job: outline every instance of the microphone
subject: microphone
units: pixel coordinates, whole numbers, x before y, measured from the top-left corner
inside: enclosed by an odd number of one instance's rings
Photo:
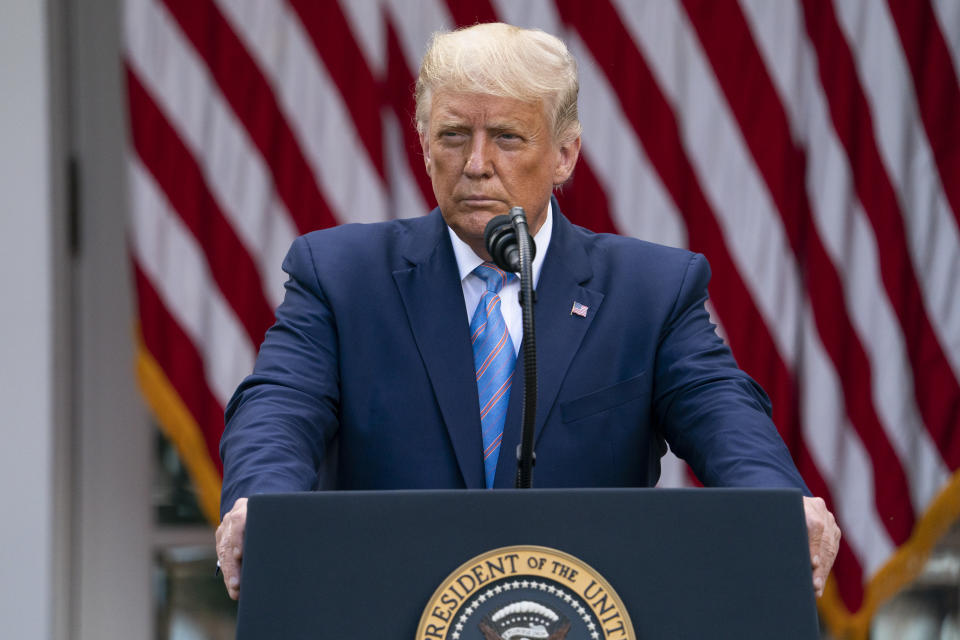
[[[523,400],[521,418],[521,441],[517,448],[517,476],[515,486],[520,489],[531,488],[533,481],[533,467],[535,463],[534,434],[538,392],[534,314],[535,292],[533,286],[532,264],[536,250],[535,243],[530,235],[523,207],[512,207],[509,215],[498,216],[489,221],[485,228],[484,237],[487,250],[496,265],[508,272],[520,274],[520,294],[519,299],[522,312],[523,337],[522,344],[524,373],[523,386]]]
[[[514,224],[514,218],[518,213],[523,216],[523,209],[519,207],[513,207],[510,215],[503,215],[497,216],[490,220],[486,226],[484,233],[485,245],[492,260],[498,267],[512,273],[520,273],[521,267],[519,245]],[[536,245],[531,237],[530,244],[531,251],[530,260],[532,261],[536,254]]]

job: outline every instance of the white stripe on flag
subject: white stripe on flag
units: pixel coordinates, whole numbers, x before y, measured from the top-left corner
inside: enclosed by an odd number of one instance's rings
[[[953,63],[954,71],[958,76],[958,82],[960,82],[960,3],[955,0],[932,0],[933,8]]]
[[[869,1],[842,0],[835,3],[837,17],[851,47],[861,84],[867,96],[873,116],[874,133],[887,171],[898,194],[907,234],[908,243],[929,318],[956,378],[960,380],[960,279],[960,238],[955,220],[947,204],[931,149],[920,120],[911,78],[899,38],[886,4]]]
[[[406,59],[411,64],[415,64],[417,68],[410,71],[415,78],[424,54],[433,34],[439,31],[450,31],[454,26],[453,21],[448,12],[447,8],[441,0],[383,0],[388,18],[394,26]]]
[[[875,507],[874,472],[870,459],[847,418],[838,377],[830,362],[826,358],[819,337],[813,329],[813,320],[808,316],[803,323],[804,333],[800,357],[804,368],[810,371],[801,390],[802,432],[812,458],[833,495],[835,514],[845,539],[864,570],[865,577],[869,577],[888,559],[894,548]]]
[[[799,272],[772,200],[743,144],[740,132],[688,21],[674,3],[634,5],[618,1],[622,16],[643,50],[653,72],[678,114],[683,140],[704,190],[714,209],[737,267],[751,292],[788,368],[817,377],[819,403],[808,403],[807,387],[803,392],[802,430],[815,462],[833,492],[838,515],[854,529],[848,540],[865,567],[875,571],[892,547],[876,510],[871,459],[847,419],[838,379],[816,331],[809,304],[800,286]],[[840,455],[844,483],[830,482],[836,470],[824,467]],[[835,425],[845,425],[840,434],[843,442],[835,448]],[[821,381],[830,379],[834,384],[826,389]]]
[[[224,15],[255,60],[276,93],[280,107],[296,137],[329,205],[339,222],[374,222],[388,219],[387,198],[383,183],[361,141],[349,111],[337,87],[324,66],[298,17],[285,2],[245,2],[241,0],[216,0]]]
[[[690,483],[687,474],[688,467],[684,461],[676,456],[672,450],[668,450],[666,454],[660,459],[661,469],[661,474],[660,479],[656,486],[659,488],[682,488],[690,486]]]
[[[392,111],[384,110],[381,118],[384,126],[384,142],[386,149],[385,156],[391,196],[390,204],[392,217],[403,218],[419,216],[427,212],[427,207],[412,171],[426,171],[425,166],[411,167],[406,154],[402,127],[413,127],[412,121],[400,122]]]
[[[278,199],[267,167],[210,77],[209,72],[166,11],[150,0],[129,0],[126,13],[127,60],[139,79],[197,161],[210,191],[256,265],[268,301],[275,307],[282,299],[285,276],[279,266],[297,234],[289,214]]]
[[[206,380],[216,398],[224,407],[237,386],[253,368],[254,350],[239,320],[212,280],[202,250],[170,206],[165,196],[136,156],[131,154],[129,164],[130,199],[133,222],[131,226],[131,240],[134,256],[153,285],[166,308],[188,336],[203,359]]]
[[[744,12],[788,116],[797,143],[807,151],[807,190],[816,229],[843,283],[847,312],[870,361],[873,405],[907,475],[913,506],[920,513],[947,480],[947,470],[921,419],[913,393],[913,381],[902,333],[880,275],[879,259],[875,238],[864,213],[852,194],[853,184],[846,156],[829,122],[829,114],[816,74],[814,55],[803,33],[799,7],[792,3],[770,3],[763,0],[741,0]],[[800,382],[809,383],[807,373]]]
[[[566,30],[552,0],[534,0],[520,3],[507,0],[494,0],[498,15],[509,24],[542,29],[549,33],[560,34],[577,61],[580,84],[578,111],[584,131],[582,154],[595,170],[597,180],[607,197],[613,221],[619,233],[671,246],[687,247],[686,227],[644,151],[633,128],[622,111],[618,97],[587,47],[575,31]]]
[[[584,43],[577,35],[571,35],[567,41],[578,61],[582,93],[580,114],[584,129],[583,153],[596,170],[597,179],[606,193],[617,229],[619,233],[675,247],[687,247],[688,241],[685,224],[638,139],[635,131],[623,113],[618,99]]]
[[[789,369],[796,360],[797,327],[804,298],[798,270],[775,208],[744,144],[740,132],[688,21],[674,2],[640,3],[616,0],[624,23],[637,41],[662,91],[675,110],[683,143],[707,199],[711,204],[740,275],[751,293]]]
[[[350,0],[338,3],[342,10],[359,46],[364,53],[365,60],[375,78],[383,78],[386,73],[386,55],[387,43],[384,16],[384,8],[381,0]]]

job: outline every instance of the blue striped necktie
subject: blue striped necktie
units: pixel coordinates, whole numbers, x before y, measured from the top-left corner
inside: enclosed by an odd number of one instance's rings
[[[478,304],[470,324],[480,409],[486,488],[492,488],[497,464],[516,357],[514,347],[501,312],[499,292],[504,284],[515,277],[490,263],[483,263],[472,272],[485,281],[487,289]]]

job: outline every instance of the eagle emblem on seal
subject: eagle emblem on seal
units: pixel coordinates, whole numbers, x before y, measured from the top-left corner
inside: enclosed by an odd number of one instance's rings
[[[570,623],[566,618],[549,607],[537,602],[524,600],[506,605],[481,620],[478,626],[485,640],[564,640],[570,629]]]

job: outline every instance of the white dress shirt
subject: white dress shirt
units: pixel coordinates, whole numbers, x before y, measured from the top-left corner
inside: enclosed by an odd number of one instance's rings
[[[449,226],[448,229],[460,275],[468,323],[470,322],[477,306],[486,290],[486,284],[483,279],[472,273],[475,268],[484,262]],[[518,277],[505,284],[499,294],[501,301],[501,311],[514,346],[514,352],[518,353],[522,339],[522,315],[519,299],[520,284]],[[548,203],[547,215],[539,231],[533,237],[536,247],[536,253],[532,266],[534,289],[538,285],[544,259],[548,249],[552,232],[552,203]]]

